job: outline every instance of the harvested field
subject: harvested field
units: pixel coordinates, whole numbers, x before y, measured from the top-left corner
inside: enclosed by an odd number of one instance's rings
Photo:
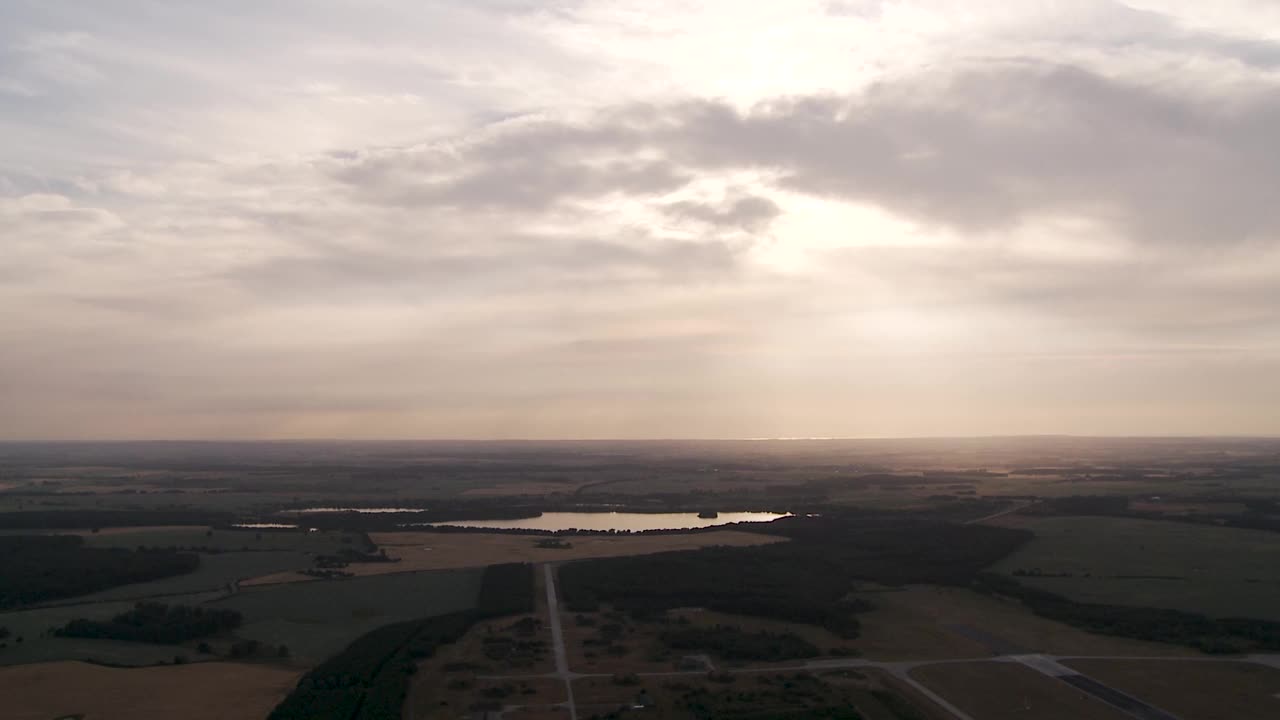
[[[215,663],[131,669],[110,668],[75,662],[58,662],[0,669],[0,696],[4,696],[4,716],[9,720],[42,720],[81,715],[88,720],[262,720],[297,682],[298,672],[277,667],[231,663]]]
[[[1060,681],[1018,664],[1002,662],[973,662],[931,665],[913,669],[909,675],[973,717],[989,720],[1127,720],[1129,716]]]
[[[1236,720],[1271,720],[1280,716],[1280,669],[1244,662],[1181,662],[1138,660],[1076,660],[1062,663],[1103,683],[1153,704],[1186,720],[1219,720],[1224,717]]]
[[[536,544],[550,536],[513,534],[408,532],[370,534],[373,541],[398,563],[354,563],[343,569],[358,575],[374,575],[415,571],[485,566],[491,564],[514,562],[538,563],[589,558],[612,557],[694,549],[712,546],[751,546],[786,541],[782,538],[754,533],[727,530],[710,532],[660,535],[586,536],[561,537],[572,546],[567,549],[537,548]],[[285,572],[254,578],[241,584],[252,585],[305,581],[312,578],[293,572]]]

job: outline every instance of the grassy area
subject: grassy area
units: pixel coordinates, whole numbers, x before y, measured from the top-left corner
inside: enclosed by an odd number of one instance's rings
[[[1065,683],[1018,664],[993,662],[975,662],[923,666],[912,670],[910,676],[973,717],[985,720],[1078,720],[1082,718],[1093,720],[1126,720],[1130,716],[1095,699]]]
[[[1145,656],[1188,655],[1190,651],[1176,646],[1094,634],[1035,615],[1019,603],[977,593],[967,589],[929,586],[913,586],[899,590],[858,593],[875,607],[863,616],[863,634],[850,644],[865,657],[876,660],[902,660],[980,657],[1013,647],[1028,652],[1074,655],[1128,655]]]
[[[319,662],[339,651],[355,638],[378,627],[392,623],[468,609],[474,605],[480,586],[482,569],[461,569],[279,585],[250,588],[211,605],[238,610],[245,616],[245,623],[236,635],[258,640],[270,646],[287,645],[295,658],[305,663]]]
[[[1145,700],[1186,720],[1218,720],[1225,717],[1234,720],[1268,720],[1280,717],[1280,669],[1249,663],[1201,663],[1117,660],[1077,660],[1065,664],[1106,684]]]
[[[233,663],[205,663],[194,665],[131,669],[110,668],[71,662],[61,662],[0,669],[0,695],[5,698],[3,715],[8,720],[49,720],[67,717],[104,718],[128,718],[132,720],[261,720],[296,681],[296,671],[274,667]]]
[[[1168,608],[1202,613],[1215,617],[1252,617],[1280,621],[1280,538],[1274,533],[1181,523],[1104,517],[1046,517],[1018,519],[1019,525],[1033,531],[1037,538],[991,568],[1009,576],[1021,571],[1020,582],[1082,602]]]
[[[288,551],[268,551],[260,552],[200,553],[200,565],[194,572],[154,581],[125,585],[73,599],[77,603],[129,599],[208,591],[225,591],[228,585],[238,580],[270,573],[308,568],[313,564],[313,559],[306,554]]]
[[[162,662],[171,662],[176,654],[183,654],[195,659],[195,654],[187,649],[151,644],[70,638],[41,637],[49,628],[60,627],[73,619],[84,618],[106,620],[133,607],[134,601],[116,601],[33,609],[0,614],[0,625],[9,629],[13,636],[7,640],[8,647],[0,650],[0,665],[15,665],[25,663],[64,660],[91,660],[118,665],[150,665]],[[168,598],[170,602],[194,605],[218,597],[218,593],[205,593]],[[16,641],[17,636],[24,638],[21,643]]]

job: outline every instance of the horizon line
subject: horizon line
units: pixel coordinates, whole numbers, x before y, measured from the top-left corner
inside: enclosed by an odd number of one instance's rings
[[[1280,433],[1166,434],[1108,434],[1028,433],[1022,434],[814,436],[687,437],[615,437],[599,438],[567,437],[436,437],[368,438],[318,437],[235,438],[204,439],[198,438],[54,438],[0,439],[0,445],[27,444],[200,444],[238,443],[242,444],[305,443],[546,443],[670,442],[805,442],[943,440],[985,440],[1048,439],[1115,440],[1280,440]]]

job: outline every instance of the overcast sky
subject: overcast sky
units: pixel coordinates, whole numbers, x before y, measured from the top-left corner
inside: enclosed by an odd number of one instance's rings
[[[0,5],[0,438],[708,437],[1280,433],[1280,4],[1270,0],[856,0],[749,2],[738,0],[119,0],[4,0]]]

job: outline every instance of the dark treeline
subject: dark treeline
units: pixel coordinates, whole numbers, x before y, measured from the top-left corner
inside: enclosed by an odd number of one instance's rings
[[[83,538],[76,536],[0,536],[0,608],[50,601],[94,592],[125,584],[154,580],[194,571],[199,565],[199,555],[162,550],[134,550],[85,547]]]
[[[677,607],[702,607],[721,612],[760,616],[823,626],[842,637],[855,638],[860,630],[855,613],[869,608],[863,604],[842,602],[851,585],[837,563],[823,556],[805,558],[801,553],[776,551],[776,545],[752,548],[719,548],[577,562],[560,567],[560,582],[568,610],[576,612],[597,611],[602,601],[638,616],[653,615]]]
[[[602,602],[637,615],[658,613],[672,608],[697,606],[723,612],[750,615],[821,626],[844,638],[856,637],[860,628],[855,614],[870,608],[866,603],[847,597],[857,579],[890,584],[924,583],[967,585],[983,568],[1010,553],[1032,536],[1025,531],[974,525],[958,525],[915,522],[901,516],[857,512],[786,518],[770,524],[767,532],[791,538],[791,542],[747,548],[717,548],[576,562],[560,568],[560,579],[568,608],[574,612],[595,611]]]
[[[385,626],[360,637],[340,653],[306,674],[295,689],[270,715],[270,720],[380,720],[400,717],[406,696],[410,676],[415,672],[417,660],[432,656],[439,646],[455,642],[477,621],[514,614],[533,612],[534,606],[534,568],[527,564],[505,564],[486,567],[475,609]]]
[[[993,573],[981,573],[972,587],[979,591],[1018,599],[1035,614],[1095,633],[1189,646],[1211,653],[1225,653],[1280,650],[1280,622],[1242,618],[1215,619],[1201,614],[1170,609],[1112,605],[1077,602],[1051,592],[1024,585],[1006,576]]]
[[[243,618],[238,611],[146,602],[136,604],[133,609],[115,616],[109,622],[84,619],[72,620],[54,633],[61,637],[107,639],[164,644],[175,644],[229,632],[240,626]]]
[[[663,631],[659,639],[670,648],[678,650],[691,650],[711,652],[723,658],[733,660],[778,661],[792,659],[817,657],[820,653],[819,648],[794,633],[747,632],[736,626],[717,625],[710,627],[682,626]]]
[[[232,523],[234,516],[228,513],[190,510],[28,510],[12,512],[0,512],[0,529],[32,529],[37,530],[178,525],[220,525]]]

